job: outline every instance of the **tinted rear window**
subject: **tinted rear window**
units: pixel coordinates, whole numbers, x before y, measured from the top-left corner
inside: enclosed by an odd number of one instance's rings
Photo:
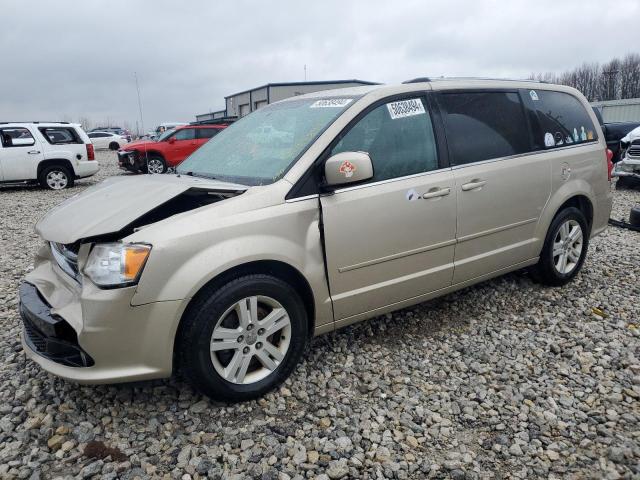
[[[581,102],[577,98],[570,94],[562,92],[542,90],[523,90],[522,93],[525,104],[529,112],[533,134],[534,147],[539,150],[583,143],[597,141],[597,132],[591,118]]]
[[[514,92],[453,92],[440,94],[438,100],[443,114],[452,165],[460,165],[524,153],[530,151],[530,144],[527,123],[518,93]]]
[[[40,127],[39,130],[45,138],[50,144],[77,144],[84,143],[73,128],[61,127]]]
[[[197,138],[203,139],[204,138],[211,138],[216,135],[219,131],[219,129],[209,128],[202,128],[196,130],[197,136]]]

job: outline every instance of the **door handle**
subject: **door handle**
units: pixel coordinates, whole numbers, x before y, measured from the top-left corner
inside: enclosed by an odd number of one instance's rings
[[[431,199],[449,195],[451,190],[448,186],[447,188],[441,188],[434,190],[429,191],[421,196],[422,199]]]
[[[482,187],[486,184],[486,181],[478,179],[475,179],[471,181],[471,182],[463,184],[460,188],[464,191],[469,191],[481,188]]]
[[[41,152],[36,150],[33,150],[26,152],[31,155],[40,154]]]

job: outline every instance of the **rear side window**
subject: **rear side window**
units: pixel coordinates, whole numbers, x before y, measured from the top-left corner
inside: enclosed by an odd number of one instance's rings
[[[360,151],[367,152],[371,158],[374,169],[374,177],[371,181],[380,181],[430,171],[438,168],[438,163],[433,129],[429,113],[422,98],[412,98],[387,103],[379,106],[368,113],[350,129],[333,149],[331,155],[348,151]]]
[[[562,92],[543,90],[523,90],[522,95],[529,114],[533,135],[534,148],[541,150],[589,142],[597,141],[597,132],[591,118],[581,102],[577,98],[570,94]]]
[[[206,138],[207,139],[211,138],[216,135],[219,131],[219,129],[209,128],[202,128],[200,129],[196,129],[196,138],[202,139]]]
[[[28,129],[20,127],[14,127],[12,128],[4,128],[0,130],[0,140],[4,148],[19,147],[32,146],[35,144],[35,140]]]
[[[177,131],[174,136],[173,138],[176,140],[193,140],[195,137],[195,129],[191,128],[186,128],[188,129],[182,129]]]
[[[63,127],[40,127],[39,130],[45,138],[50,144],[79,144],[84,143],[79,137],[77,133],[73,128]]]
[[[527,121],[517,92],[459,92],[441,93],[438,99],[443,115],[452,165],[460,165],[525,153],[531,150]]]

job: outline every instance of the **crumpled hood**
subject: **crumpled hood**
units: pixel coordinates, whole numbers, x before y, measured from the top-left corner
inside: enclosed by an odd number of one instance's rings
[[[159,143],[158,142],[146,140],[137,140],[126,144],[119,150],[124,151],[130,151],[146,147],[151,148]]]
[[[52,209],[36,224],[35,230],[44,240],[67,244],[86,238],[117,232],[126,227],[146,213],[190,189],[223,192],[237,192],[247,190],[247,186],[182,175],[139,175],[133,176],[112,177],[68,199]]]
[[[636,127],[621,139],[621,142],[628,143],[630,143],[636,140],[640,139],[640,127]]]

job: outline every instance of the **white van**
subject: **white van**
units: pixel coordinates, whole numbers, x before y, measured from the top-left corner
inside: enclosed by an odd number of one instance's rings
[[[89,138],[79,125],[62,122],[48,122],[12,123],[0,122],[0,184],[33,183],[37,182],[46,189],[58,190],[73,186],[75,179],[93,176],[99,169],[99,165],[95,158],[94,148]]]

